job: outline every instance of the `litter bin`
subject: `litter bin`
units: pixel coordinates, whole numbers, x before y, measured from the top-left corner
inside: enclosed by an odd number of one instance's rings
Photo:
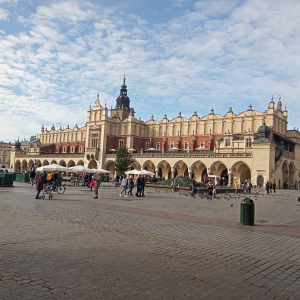
[[[12,173],[0,173],[0,177],[2,177],[2,185],[6,187],[10,187],[13,186],[13,182],[14,174]]]
[[[243,225],[254,225],[255,213],[255,207],[254,202],[252,199],[248,198],[244,198],[241,203],[240,218],[240,224]]]
[[[0,187],[3,186],[3,179],[4,178],[0,177]]]

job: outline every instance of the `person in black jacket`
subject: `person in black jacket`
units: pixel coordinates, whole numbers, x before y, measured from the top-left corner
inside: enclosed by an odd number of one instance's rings
[[[141,191],[140,195],[141,197],[145,197],[144,193],[145,189],[146,182],[147,180],[144,174],[141,178],[142,178],[141,187]]]
[[[30,172],[30,180],[31,186],[33,186],[35,177],[36,177],[36,173],[34,169]]]
[[[268,195],[269,193],[270,185],[268,181],[266,184],[266,189]]]
[[[138,197],[142,196],[141,195],[142,188],[143,182],[142,174],[141,176],[140,174],[136,181],[137,189],[136,194],[134,194]]]
[[[129,188],[128,195],[132,195],[131,196],[133,195],[132,191],[134,187],[134,182],[132,176],[130,176],[129,183]]]

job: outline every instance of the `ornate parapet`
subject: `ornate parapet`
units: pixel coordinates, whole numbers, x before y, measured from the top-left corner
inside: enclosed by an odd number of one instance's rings
[[[133,158],[142,158],[140,157],[147,158],[196,158],[252,158],[252,153],[216,153],[208,151],[203,152],[203,153],[196,151],[190,151],[189,153],[185,152],[177,152],[145,153],[146,152],[140,153],[134,153],[132,154]],[[115,158],[115,154],[106,154],[106,158]]]
[[[15,157],[20,159],[21,158],[25,158],[23,159],[29,158],[33,158],[37,159],[44,158],[80,158],[84,158],[84,153],[47,153],[43,154],[32,154],[34,155],[28,154],[16,154],[16,156]]]
[[[284,150],[282,154],[282,157],[290,158],[291,159],[295,159],[295,153]]]

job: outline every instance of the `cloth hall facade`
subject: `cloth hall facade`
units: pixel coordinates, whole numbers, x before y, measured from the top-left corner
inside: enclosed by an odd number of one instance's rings
[[[266,109],[263,113],[253,109],[251,105],[244,111],[236,115],[231,107],[223,116],[216,114],[213,109],[205,116],[198,116],[196,110],[190,118],[183,117],[180,112],[176,118],[169,119],[166,114],[161,121],[155,120],[153,116],[146,122],[136,118],[134,109],[130,105],[130,100],[127,94],[127,87],[124,79],[115,107],[109,111],[107,107],[101,104],[98,95],[93,107],[88,110],[86,125],[80,129],[79,126],[55,129],[54,124],[49,130],[42,127],[39,142],[30,148],[24,149],[17,142],[15,148],[11,152],[11,167],[16,170],[28,170],[32,168],[53,163],[57,163],[65,166],[84,165],[91,168],[103,168],[111,171],[111,178],[116,176],[113,166],[115,158],[115,150],[122,145],[126,146],[132,152],[134,160],[132,168],[137,169],[146,169],[155,173],[157,177],[171,178],[180,175],[195,177],[198,182],[205,176],[214,175],[227,178],[229,184],[250,179],[254,185],[259,184],[263,185],[270,180],[275,181],[278,186],[282,186],[284,182],[291,184],[299,181],[300,159],[300,133],[296,129],[288,130],[288,109],[283,109],[281,99],[275,103],[273,96],[270,102],[266,104]]]

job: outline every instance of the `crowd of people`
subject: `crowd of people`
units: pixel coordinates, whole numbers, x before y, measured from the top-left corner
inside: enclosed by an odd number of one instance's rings
[[[119,196],[122,196],[124,192],[124,197],[133,196],[133,190],[136,185],[136,191],[135,196],[138,197],[145,197],[145,187],[147,180],[146,176],[140,174],[134,181],[133,176],[130,176],[128,179],[126,174],[121,177],[121,186],[122,190]]]

